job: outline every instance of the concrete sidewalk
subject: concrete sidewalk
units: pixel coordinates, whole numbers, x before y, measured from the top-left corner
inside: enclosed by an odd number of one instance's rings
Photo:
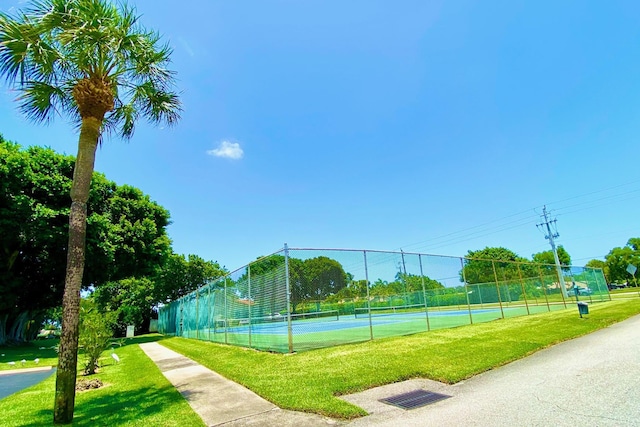
[[[165,376],[187,400],[193,409],[203,420],[209,426],[298,426],[322,427],[340,425],[337,421],[317,415],[283,410],[242,386],[233,382],[185,357],[155,342],[139,344],[141,348],[147,355],[159,368]]]

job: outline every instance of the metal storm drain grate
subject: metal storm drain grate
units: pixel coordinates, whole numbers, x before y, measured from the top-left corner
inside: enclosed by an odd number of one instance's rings
[[[399,407],[403,409],[412,409],[424,406],[445,399],[452,397],[450,396],[423,390],[416,390],[414,391],[378,400],[381,402]]]

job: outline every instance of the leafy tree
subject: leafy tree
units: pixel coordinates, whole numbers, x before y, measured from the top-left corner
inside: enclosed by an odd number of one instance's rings
[[[190,254],[187,258],[183,255],[171,253],[164,264],[159,268],[153,276],[154,298],[154,303],[167,303],[177,299],[223,276],[228,272],[216,262],[207,261],[196,255]]]
[[[64,286],[65,265],[68,228],[68,192],[71,185],[74,163],[74,157],[61,155],[48,148],[33,147],[23,150],[16,144],[0,140],[0,344],[8,340],[25,340],[35,337],[44,311],[60,305]],[[131,276],[140,277],[155,271],[158,265],[165,263],[166,254],[170,252],[170,242],[166,234],[169,217],[168,211],[151,200],[139,190],[128,186],[119,186],[94,171],[88,204],[87,245],[86,273],[83,277],[83,286],[99,287],[106,282],[120,280]]]
[[[385,297],[390,296],[396,294],[396,290],[391,286],[389,286],[389,282],[381,279],[377,279],[372,285],[370,291],[370,296],[379,297]]]
[[[222,276],[226,273],[217,263],[205,260],[197,255],[189,255],[187,259],[182,255],[171,253],[163,264],[159,266],[153,275],[145,276],[131,277],[106,283],[96,288],[93,295],[100,309],[117,313],[116,328],[119,334],[124,334],[127,325],[135,325],[137,330],[145,330],[148,326],[150,320],[155,314],[158,303],[166,303],[179,298],[197,289]]]
[[[625,246],[613,248],[605,258],[609,273],[609,280],[614,283],[620,283],[625,282],[628,284],[632,283],[635,284],[633,277],[627,270],[628,265],[631,264],[640,269],[640,238],[630,238]],[[636,276],[640,274],[637,272]]]
[[[499,282],[519,277],[515,262],[527,262],[527,260],[519,256],[511,250],[501,247],[486,247],[485,249],[474,251],[468,251],[464,268],[460,275],[460,280],[472,284],[480,283],[495,282],[497,277]]]
[[[609,280],[610,275],[608,266],[606,262],[606,261],[596,259],[592,259],[585,264],[586,267],[600,269],[602,270],[604,275],[607,280],[608,283],[610,283],[610,278]]]
[[[428,290],[445,289],[444,285],[436,280],[432,279],[427,276],[413,275],[414,274],[397,273],[397,281],[404,283],[404,288],[406,292],[414,292],[423,290],[423,282],[424,284],[424,289]]]
[[[367,296],[367,280],[359,280],[355,281],[351,279],[348,282],[347,287],[343,288],[338,294],[344,291],[348,290],[351,297],[349,298],[363,298]],[[346,273],[349,275],[351,273]]]
[[[68,206],[68,196],[64,197],[70,187],[61,171],[71,173],[73,166],[71,159],[56,155],[50,150],[39,148],[22,151],[18,145],[5,141],[0,136],[0,345],[9,340],[17,341],[33,339],[39,326],[39,318],[42,310],[59,304],[63,286],[64,270],[59,268],[65,261]]]
[[[298,305],[308,301],[316,301],[323,300],[331,296],[335,295],[347,286],[347,280],[348,276],[338,261],[324,256],[312,258],[303,261],[295,258],[289,258],[289,272],[291,295],[292,312],[296,312]]]
[[[543,264],[555,265],[555,258],[551,249],[547,251],[543,251],[532,255],[532,259],[534,263]],[[571,257],[561,244],[557,248],[557,252],[560,263],[563,266],[571,266]]]
[[[155,299],[162,303],[173,301],[187,294],[193,290],[189,285],[187,279],[187,262],[184,255],[170,253],[161,267],[157,270],[154,278],[155,284]]]
[[[310,279],[307,274],[305,261],[295,258],[290,257],[288,266],[289,270],[289,283],[291,295],[290,301],[291,305],[291,311],[296,314],[298,305],[310,299],[309,286],[310,288]],[[267,290],[273,299],[276,297],[275,293]]]
[[[88,270],[87,274],[94,274],[90,283],[102,283],[108,280],[116,280],[133,276],[138,277],[154,275],[158,265],[162,265],[171,251],[171,242],[165,231],[170,219],[168,211],[153,201],[139,189],[126,185],[114,187],[108,194],[108,198],[102,200],[104,211],[89,216],[88,221],[87,240],[88,254],[95,263],[99,260],[106,261],[98,276]]]
[[[321,256],[305,260],[289,257],[289,283],[291,295],[290,299],[292,312],[295,313],[299,305],[309,301],[323,300],[330,296],[335,295],[347,286],[348,276],[338,261],[324,256]],[[251,272],[252,298],[261,305],[272,307],[272,313],[278,305],[277,299],[282,298],[274,291],[276,283],[281,283],[284,279],[285,257],[281,255],[273,255],[264,258],[260,258],[250,266]]]
[[[26,13],[0,14],[0,72],[20,93],[18,100],[22,111],[30,118],[40,122],[51,120],[56,112],[65,112],[80,128],[77,159],[72,182],[67,266],[63,304],[63,322],[57,373],[54,422],[71,423],[73,416],[77,360],[79,295],[84,269],[87,206],[97,144],[105,131],[117,130],[124,139],[132,136],[137,119],[142,115],[154,122],[177,122],[180,106],[177,95],[172,92],[173,73],[166,69],[170,55],[169,46],[161,46],[159,36],[142,28],[133,10],[124,4],[116,6],[105,0],[39,0],[33,1]]]
[[[135,325],[137,329],[141,329],[146,320],[147,325],[151,317],[153,308],[156,303],[153,297],[154,289],[153,282],[148,278],[144,277],[139,279],[135,278],[129,278],[114,282],[109,282],[97,288],[92,296],[95,300],[98,307],[101,311],[115,314],[114,326],[121,336],[123,335],[127,325]]]
[[[318,256],[304,261],[304,270],[308,286],[303,295],[296,295],[299,297],[308,298],[316,300],[320,300],[336,293],[347,285],[347,276],[340,263],[333,259],[323,256]]]

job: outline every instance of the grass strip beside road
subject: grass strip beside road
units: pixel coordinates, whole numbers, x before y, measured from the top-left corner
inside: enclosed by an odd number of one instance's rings
[[[180,338],[162,339],[162,344],[243,385],[284,409],[311,412],[338,418],[349,419],[364,415],[365,411],[335,397],[377,386],[419,377],[450,383],[455,383],[480,373],[505,364],[557,343],[587,334],[640,313],[640,300],[615,301],[590,305],[590,315],[581,319],[575,306],[564,310],[406,336],[389,338],[289,355],[267,353],[213,343]]]
[[[85,377],[79,375],[78,379],[100,379],[105,385],[100,388],[76,393],[76,402],[73,426],[94,426],[98,425],[115,426],[204,426],[202,420],[192,410],[187,402],[162,374],[152,361],[142,351],[136,343],[149,340],[149,336],[127,340],[124,346],[114,348],[122,362],[116,364],[107,351],[101,360],[102,366],[97,374]],[[14,394],[0,401],[0,418],[3,427],[15,426],[30,427],[53,425],[53,406],[55,390],[55,374],[44,381],[23,391]],[[1,349],[7,356],[10,349],[12,357],[22,357],[36,350],[30,346]]]
[[[590,305],[590,316],[580,319],[575,307],[565,310],[401,337],[388,338],[290,355],[275,354],[181,338],[162,339],[160,335],[146,336],[126,340],[125,346],[115,348],[122,361],[116,365],[107,352],[99,374],[87,378],[98,378],[106,384],[100,389],[77,393],[74,425],[150,426],[197,426],[203,424],[186,402],[136,344],[161,339],[163,344],[193,359],[228,378],[244,385],[283,408],[317,413],[347,420],[363,415],[365,411],[335,397],[341,395],[411,378],[422,377],[453,383],[525,356],[553,344],[589,333],[640,313],[640,298]],[[51,426],[55,375],[39,384],[0,400],[0,412],[3,426]],[[36,342],[35,346],[3,347],[0,352],[12,360],[41,358],[40,366],[57,361]]]

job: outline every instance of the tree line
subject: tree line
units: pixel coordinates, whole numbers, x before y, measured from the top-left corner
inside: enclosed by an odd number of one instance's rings
[[[0,137],[0,343],[25,341],[35,338],[44,320],[58,322],[64,286],[68,231],[69,197],[75,157],[58,154],[51,149],[35,146],[24,149]],[[123,333],[125,325],[133,324],[139,329],[147,326],[158,304],[173,300],[226,273],[216,262],[207,261],[196,255],[174,254],[166,229],[170,221],[170,213],[137,188],[127,185],[118,185],[100,173],[94,171],[87,206],[86,266],[82,284],[85,294],[93,297],[100,310],[115,313],[117,329]]]
[[[592,259],[586,263],[585,267],[602,269],[608,284],[616,283],[632,286],[637,286],[634,276],[627,270],[630,264],[640,269],[640,238],[636,237],[629,239],[624,246],[611,249],[604,260]],[[475,251],[469,251],[465,257],[469,259],[504,261],[523,263],[536,263],[550,265],[556,264],[551,250],[540,252],[532,255],[531,260],[521,257],[511,250],[500,247],[487,248]],[[480,283],[484,281],[493,281],[495,278],[488,277],[491,273],[488,268],[484,270],[484,277],[478,277],[473,271],[481,262],[468,262],[465,268],[467,283]],[[571,258],[568,252],[562,246],[558,246],[557,250],[560,263],[564,267],[571,266]]]
[[[589,261],[586,266],[594,268],[602,268],[608,283],[613,284],[624,284],[628,286],[638,286],[637,277],[640,273],[636,273],[635,276],[628,271],[629,264],[640,270],[640,236],[634,238],[630,238],[624,246],[612,248],[605,257],[605,261],[594,259]]]

